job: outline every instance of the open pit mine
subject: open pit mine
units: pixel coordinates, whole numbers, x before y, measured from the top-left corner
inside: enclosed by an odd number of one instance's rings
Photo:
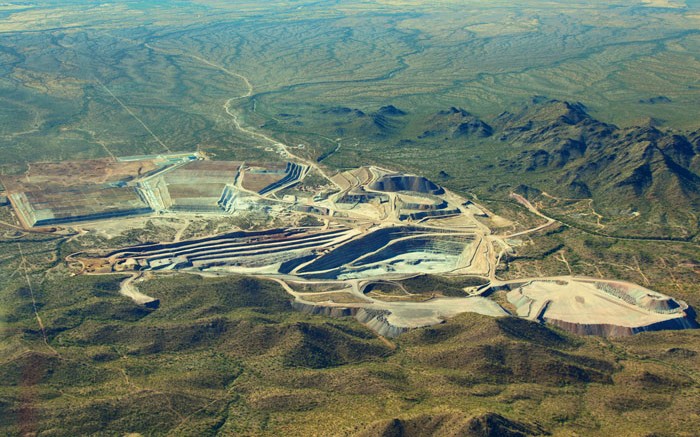
[[[79,269],[76,273],[93,275],[130,273],[121,290],[140,304],[157,306],[157,300],[137,292],[137,283],[152,275],[182,272],[207,276],[234,274],[253,275],[278,282],[290,295],[296,310],[331,316],[353,316],[383,336],[394,337],[410,329],[437,324],[459,313],[474,312],[495,317],[515,316],[554,325],[577,334],[621,336],[648,330],[695,328],[691,308],[684,302],[634,284],[599,278],[572,277],[536,278],[502,281],[494,275],[502,254],[511,249],[512,235],[494,235],[482,219],[498,219],[492,212],[418,175],[401,174],[377,167],[364,167],[329,175],[313,163],[214,162],[197,153],[55,163],[34,163],[25,175],[1,177],[18,220],[27,228],[66,226],[100,229],[101,224],[136,217],[206,217],[233,216],[255,212],[275,217],[288,226],[252,231],[234,230],[204,237],[144,244],[70,254],[65,261]],[[293,190],[314,170],[323,182],[304,184],[304,190]],[[298,225],[303,216],[313,220],[314,225]],[[508,303],[498,304],[493,296],[501,293]],[[543,229],[541,225],[517,236]]]

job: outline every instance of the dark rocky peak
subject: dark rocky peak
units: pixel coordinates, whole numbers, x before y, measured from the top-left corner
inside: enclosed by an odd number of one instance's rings
[[[372,123],[383,133],[387,133],[392,132],[400,127],[396,122],[389,117],[383,115],[379,113],[376,113],[371,116]]]
[[[626,138],[634,140],[639,142],[643,141],[656,142],[663,136],[663,132],[658,129],[654,126],[650,125],[643,126],[639,126],[631,128],[626,134]]]
[[[696,149],[696,151],[700,152],[700,129],[693,132],[688,133],[687,137],[689,141],[693,144]]]
[[[333,108],[328,108],[321,111],[321,113],[325,114],[338,115],[353,115],[357,117],[363,117],[367,115],[361,110],[347,107],[331,107]]]
[[[569,196],[576,198],[592,198],[592,193],[587,183],[575,177],[571,182],[566,185],[566,189]]]
[[[490,436],[513,437],[521,437],[545,435],[550,435],[545,429],[537,425],[514,421],[493,412],[488,412],[474,416],[464,416],[458,413],[425,414],[406,418],[396,418],[392,420],[382,420],[370,424],[355,435],[359,437],[379,436],[383,437],[436,436],[446,436],[483,437]]]
[[[380,108],[377,112],[377,114],[385,116],[404,116],[408,113],[392,105],[388,105]]]
[[[583,104],[548,99],[544,101],[538,98],[532,101],[516,113],[502,113],[494,121],[495,130],[500,133],[499,137],[500,141],[511,141],[515,144],[536,144],[567,139],[596,148],[602,147],[603,143],[607,143],[617,137],[619,129],[615,126],[601,122],[591,117]]]
[[[556,138],[551,141],[547,141],[540,144],[540,149],[533,151],[529,153],[530,161],[525,171],[534,171],[542,169],[544,167],[553,167],[560,168],[577,159],[583,157],[586,152],[586,145],[584,142],[575,140],[570,138]],[[524,156],[528,155],[527,151]]]
[[[497,116],[494,120],[494,122],[499,123],[506,123],[513,120],[516,116],[517,115],[513,113],[508,111],[504,111],[497,115]]]
[[[475,119],[470,121],[459,124],[455,130],[452,135],[454,139],[455,138],[465,136],[476,136],[481,138],[490,137],[493,133],[493,128],[481,120]]]
[[[521,195],[527,199],[533,199],[541,195],[542,191],[534,187],[523,184],[519,184],[513,191],[517,194]]]
[[[646,141],[633,141],[626,144],[623,144],[621,148],[621,156],[623,157],[627,156],[633,159],[639,160],[641,162],[648,162],[654,160],[663,160],[662,152],[661,151],[654,142]]]
[[[512,147],[511,157],[501,161],[499,166],[512,172],[532,172],[546,174],[552,182],[533,184],[535,188],[547,190],[565,197],[580,198],[594,198],[601,209],[606,208],[609,214],[614,215],[638,211],[653,218],[649,233],[672,234],[680,229],[683,236],[697,228],[697,219],[688,219],[688,212],[700,206],[700,130],[684,133],[660,127],[656,121],[648,120],[640,126],[622,128],[599,121],[589,115],[584,105],[537,97],[528,102],[518,110],[502,113],[493,120],[497,137]]]
[[[628,130],[622,141],[626,147],[633,148],[640,144],[644,144],[658,149],[666,156],[673,160],[679,165],[686,168],[691,165],[692,160],[698,155],[698,148],[693,143],[692,133],[687,137],[683,135],[669,131],[663,131],[653,126],[632,127]]]
[[[584,105],[578,102],[574,103],[556,100],[549,100],[534,107],[532,119],[536,121],[541,121],[552,122],[556,121],[571,125],[579,123],[590,118]]]
[[[461,108],[453,107],[452,107],[447,110],[442,110],[437,113],[439,115],[458,115],[462,117],[467,117],[472,115],[467,111]]]
[[[399,130],[405,125],[405,121],[399,118],[408,114],[392,105],[380,107],[376,112],[369,115],[374,125],[384,134],[394,133]]]
[[[443,170],[440,170],[439,175],[438,173],[439,178],[444,179],[444,180],[451,179],[452,177],[450,174]]]
[[[399,116],[390,114],[404,114],[404,112],[393,106],[385,106],[376,111],[367,113],[359,109],[347,107],[338,106],[325,108],[319,111],[322,114],[327,115],[326,119],[333,129],[332,134],[339,136],[348,136],[382,138],[392,135],[400,131],[406,124],[405,120]]]
[[[663,153],[671,158],[677,163],[684,167],[688,167],[697,153],[692,143],[685,136],[674,134],[667,135],[658,141],[658,146],[663,152]]]
[[[643,195],[653,182],[653,171],[652,166],[648,163],[638,166],[632,170],[631,174],[616,183],[616,187],[620,188],[628,186],[634,191],[635,196],[639,197]]]
[[[669,103],[673,101],[668,97],[666,96],[661,95],[657,96],[638,100],[638,103],[643,104],[654,104]]]
[[[419,138],[442,137],[454,139],[468,137],[473,137],[484,138],[493,135],[493,128],[482,120],[465,110],[457,107],[452,107],[448,109],[439,111],[433,116],[426,120],[425,130]]]
[[[700,129],[697,130],[689,133],[688,136],[689,140],[694,143],[699,143],[695,145],[700,145]]]
[[[523,106],[521,110],[515,113],[505,112],[500,114],[495,121],[505,129],[514,130],[530,130],[522,127],[534,124],[543,125],[574,125],[586,122],[590,123],[594,121],[587,112],[586,108],[582,103],[574,102],[574,103],[552,99],[547,99],[541,96],[532,98],[529,103]]]

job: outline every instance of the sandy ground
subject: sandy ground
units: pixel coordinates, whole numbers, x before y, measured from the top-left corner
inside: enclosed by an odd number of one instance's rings
[[[424,302],[396,302],[376,303],[372,308],[390,310],[391,314],[386,318],[389,323],[397,327],[411,328],[434,325],[442,322],[446,319],[467,312],[471,312],[494,317],[508,316],[506,312],[494,301],[481,297],[469,297],[465,298],[442,298]]]
[[[683,313],[662,314],[650,311],[638,306],[633,305],[599,290],[591,283],[572,280],[566,281],[566,285],[560,285],[554,282],[535,281],[523,287],[509,292],[508,300],[518,306],[518,314],[529,319],[535,319],[540,316],[572,323],[585,324],[612,324],[625,327],[640,327],[684,316]]]
[[[140,278],[140,275],[136,274],[122,281],[120,289],[120,293],[125,296],[130,298],[138,304],[142,305],[151,302],[155,300],[155,298],[146,295],[140,292],[134,284],[135,281]]]

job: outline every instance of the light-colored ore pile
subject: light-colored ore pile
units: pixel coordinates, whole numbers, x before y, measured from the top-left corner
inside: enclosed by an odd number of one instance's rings
[[[347,305],[337,304],[315,305],[298,301],[293,302],[293,308],[311,314],[321,314],[333,317],[353,316],[360,321],[381,335],[388,337],[395,337],[411,329],[435,325],[443,322],[447,319],[461,313],[469,312],[496,317],[502,317],[508,315],[499,305],[488,299],[480,297],[468,297],[444,299],[421,302],[371,302],[372,308],[367,308],[368,305],[357,304]]]
[[[133,278],[176,271],[205,275],[253,275],[277,281],[294,299],[294,307],[301,311],[332,316],[352,316],[383,336],[394,337],[408,330],[438,324],[460,313],[473,312],[497,318],[509,315],[489,293],[504,289],[520,317],[556,325],[574,333],[620,336],[647,330],[695,328],[688,305],[642,287],[624,282],[572,277],[534,278],[500,282],[494,274],[513,236],[495,234],[477,218],[504,223],[501,217],[421,176],[399,173],[373,166],[341,172],[321,182],[305,179],[310,170],[325,176],[324,170],[288,153],[289,161],[263,162],[212,161],[197,153],[121,158],[117,163],[91,162],[49,166],[44,173],[29,172],[23,177],[2,178],[12,189],[9,198],[26,227],[48,223],[91,222],[139,213],[172,218],[183,214],[190,221],[206,220],[210,217],[227,216],[245,221],[248,216],[275,217],[279,227],[250,230],[234,229],[224,233],[72,254],[65,258],[84,274],[131,273]],[[86,170],[91,175],[107,167],[112,173],[107,179],[91,178],[89,187],[66,185],[82,178],[60,178],[59,168]],[[130,280],[123,282],[122,292],[142,305],[151,298],[139,294]],[[550,218],[547,223],[514,234],[520,236],[538,231],[555,222]],[[513,195],[517,200],[541,215],[525,198]],[[47,192],[34,190],[37,183],[45,183]],[[54,202],[52,189],[60,194]],[[111,198],[104,194],[118,189]]]
[[[586,335],[619,336],[631,335],[639,332],[666,329],[683,329],[696,327],[694,321],[688,314],[688,307],[686,303],[634,284],[617,281],[611,281],[563,277],[550,279],[536,280],[518,284],[509,284],[508,301],[517,307],[517,315],[533,320],[538,320],[558,326],[568,331]]]

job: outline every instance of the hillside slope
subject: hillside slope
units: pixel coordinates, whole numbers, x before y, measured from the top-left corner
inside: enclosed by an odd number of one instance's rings
[[[118,280],[83,276],[60,282],[46,281],[35,290],[47,337],[45,344],[22,286],[4,288],[1,297],[15,316],[4,321],[0,370],[4,376],[0,385],[0,433],[9,435],[30,434],[64,436],[93,434],[192,435],[333,435],[389,436],[402,435],[609,435],[623,428],[633,436],[651,432],[680,434],[699,425],[696,399],[700,393],[697,331],[651,333],[614,341],[577,337],[517,318],[496,319],[467,313],[442,325],[409,332],[390,344],[352,319],[331,319],[292,312],[287,295],[274,283],[238,277],[209,279],[187,276],[162,277],[141,285],[146,293],[161,299],[160,309],[146,309],[117,294]]]
[[[549,99],[544,97],[535,97],[516,109],[485,120],[462,108],[452,107],[424,115],[391,106],[388,114],[382,109],[368,113],[349,108],[325,110],[327,117],[312,116],[311,128],[317,133],[342,136],[353,140],[356,144],[334,149],[335,155],[323,164],[342,167],[360,162],[380,162],[392,168],[412,170],[440,181],[449,188],[477,193],[486,197],[504,197],[519,186],[529,194],[545,192],[550,196],[566,200],[591,199],[596,212],[604,217],[610,231],[617,234],[669,238],[691,239],[699,230],[697,212],[700,208],[700,131],[681,132],[655,127],[653,122],[640,126],[623,128],[594,119],[583,104]],[[547,201],[543,197],[531,200]]]
[[[521,172],[546,173],[554,177],[555,185],[535,187],[563,197],[585,198],[592,197],[602,214],[619,215],[642,214],[669,226],[692,222],[694,214],[700,207],[700,176],[698,172],[700,148],[692,144],[693,134],[684,135],[647,126],[622,129],[596,120],[587,113],[583,105],[551,100],[542,101],[536,100],[517,114],[503,114],[499,117],[500,141],[526,149],[506,163],[508,170]]]

